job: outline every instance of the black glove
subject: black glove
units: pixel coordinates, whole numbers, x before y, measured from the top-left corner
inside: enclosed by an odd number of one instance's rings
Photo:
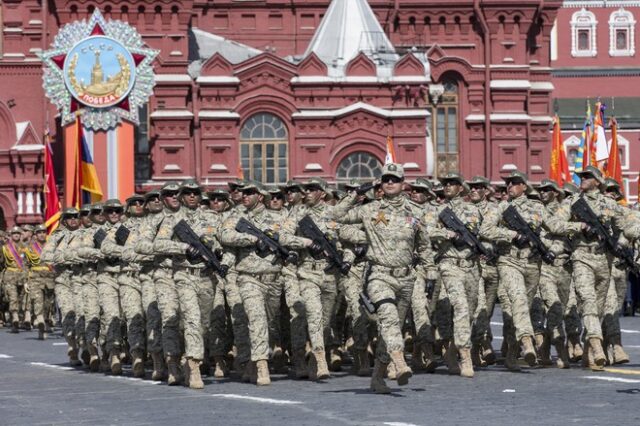
[[[322,246],[318,242],[314,241],[308,248],[310,252],[314,255],[318,255],[322,254]]]
[[[266,257],[269,253],[267,244],[261,239],[258,239],[258,240],[256,244],[256,250],[257,254],[261,257]]]
[[[526,236],[522,234],[519,234],[514,237],[513,242],[518,248],[523,248],[527,246],[529,241],[529,240]]]
[[[349,271],[350,271],[351,265],[349,262],[343,262],[342,266],[340,267],[340,271],[342,275],[348,275]]]
[[[297,252],[293,251],[289,251],[289,253],[287,257],[284,261],[284,264],[287,265],[291,264],[292,265],[297,265],[299,260],[299,257]]]
[[[186,257],[189,262],[193,264],[198,263],[201,259],[200,252],[194,247],[190,245],[186,250]]]
[[[214,254],[219,261],[222,260],[223,256],[223,251],[220,249],[215,249],[214,252]]]
[[[355,262],[357,263],[363,260],[368,250],[368,244],[358,244],[354,246]]]
[[[220,267],[220,270],[218,271],[218,275],[223,278],[226,277],[227,274],[230,266],[222,264]]]
[[[431,279],[427,279],[425,283],[425,292],[428,299],[431,299],[435,290],[436,280]]]

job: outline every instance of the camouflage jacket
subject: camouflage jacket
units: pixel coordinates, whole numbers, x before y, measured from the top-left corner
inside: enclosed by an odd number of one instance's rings
[[[122,272],[129,271],[139,271],[141,267],[140,263],[136,261],[136,256],[133,247],[135,247],[137,241],[141,236],[140,229],[146,220],[144,216],[137,217],[131,216],[126,218],[122,224],[117,224],[110,230],[101,247],[101,250],[105,257],[119,261]],[[124,245],[117,244],[116,239],[116,233],[120,226],[124,226],[129,230],[129,234]]]
[[[372,264],[390,268],[398,268],[412,266],[414,254],[418,255],[421,265],[427,265],[430,254],[429,238],[421,221],[422,211],[403,196],[398,196],[391,199],[385,198],[371,202],[365,205],[353,208],[355,197],[351,195],[344,198],[337,206],[346,208],[334,210],[335,217],[340,223],[349,224],[362,224],[367,237],[369,246],[366,257]]]
[[[99,249],[95,247],[94,240],[94,236],[97,231],[101,229],[102,225],[92,225],[88,227],[83,226],[76,231],[76,235],[69,245],[71,249],[64,253],[67,260],[76,264],[83,264],[86,268],[96,270],[98,260],[103,259],[103,256]]]
[[[245,208],[237,209],[234,214],[229,216],[224,222],[218,234],[219,239],[226,251],[233,251],[236,259],[235,266],[235,270],[242,273],[276,273],[281,270],[282,264],[276,260],[276,254],[270,254],[264,258],[259,256],[256,252],[256,237],[243,233],[237,232],[235,228],[240,218],[244,218],[259,229],[264,231],[269,230],[279,233],[282,220],[282,216],[274,213],[266,208],[263,204],[257,204],[253,209],[249,210]]]

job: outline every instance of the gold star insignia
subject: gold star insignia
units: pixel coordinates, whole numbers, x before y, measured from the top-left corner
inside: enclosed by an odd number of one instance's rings
[[[376,225],[380,223],[385,223],[383,224],[388,225],[388,220],[385,215],[383,211],[379,211],[381,212],[378,212],[377,216],[374,220]]]

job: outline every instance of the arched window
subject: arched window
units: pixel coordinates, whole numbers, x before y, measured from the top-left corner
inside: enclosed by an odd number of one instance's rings
[[[432,103],[429,127],[436,154],[435,176],[443,175],[449,172],[459,171],[459,135],[458,128],[459,88],[456,80],[446,80],[442,82],[442,93],[437,96],[432,96]]]
[[[597,55],[596,36],[596,31],[597,21],[595,15],[584,8],[574,13],[571,20],[572,42],[572,56],[577,57],[594,57]]]
[[[240,135],[240,156],[241,164],[245,178],[252,179],[267,184],[273,184],[286,183],[288,176],[288,158],[287,154],[288,138],[287,131],[282,121],[274,115],[267,113],[257,113],[249,118],[243,125]]]
[[[609,22],[610,36],[610,45],[609,52],[610,56],[633,56],[635,52],[635,37],[634,33],[636,22],[631,12],[621,8],[618,10],[613,12],[610,16]]]
[[[363,181],[370,181],[380,176],[382,171],[382,165],[376,157],[366,152],[356,152],[349,155],[342,160],[339,165],[336,172],[336,177],[339,184],[343,184],[352,179],[357,179]]]

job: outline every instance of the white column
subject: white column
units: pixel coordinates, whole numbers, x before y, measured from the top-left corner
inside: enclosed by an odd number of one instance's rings
[[[23,214],[24,209],[23,208],[23,194],[22,192],[18,192],[17,202],[18,208],[18,215]]]
[[[26,195],[26,213],[29,214],[34,214],[34,194],[32,191],[28,191]]]
[[[42,208],[42,193],[38,192],[36,195],[35,200],[36,198],[36,213],[41,214],[43,213]]]

